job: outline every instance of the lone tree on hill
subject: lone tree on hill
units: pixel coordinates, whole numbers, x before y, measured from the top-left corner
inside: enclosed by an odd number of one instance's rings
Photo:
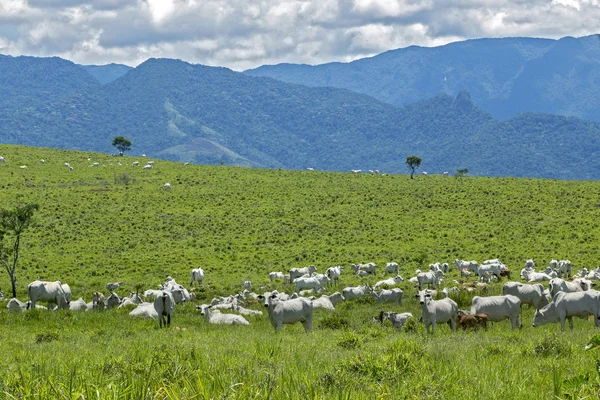
[[[413,175],[416,170],[420,166],[422,159],[416,156],[408,156],[405,162],[407,166],[411,171],[411,173],[410,178],[413,179]]]
[[[21,235],[29,226],[35,210],[40,207],[36,204],[26,204],[17,207],[13,210],[0,209],[0,261],[5,268],[10,278],[12,287],[12,296],[16,298],[16,271],[18,260]],[[14,241],[11,246],[5,246],[5,238],[9,241],[10,237],[14,237]]]
[[[130,141],[122,136],[117,136],[112,140],[112,145],[118,149],[119,151],[119,155],[123,155],[124,152],[130,150],[132,145],[131,141]]]

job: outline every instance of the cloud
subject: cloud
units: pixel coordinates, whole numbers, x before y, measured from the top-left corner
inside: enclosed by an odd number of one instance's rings
[[[314,64],[333,61],[347,61],[410,45],[434,46],[469,38],[523,36],[558,38],[564,36],[581,36],[597,33],[600,16],[600,2],[596,0],[267,0],[240,1],[236,0],[1,0],[0,5],[0,53],[16,55],[59,56],[81,64],[114,62],[136,65],[150,57],[178,58],[194,63],[225,66],[240,70],[264,64],[286,62]]]

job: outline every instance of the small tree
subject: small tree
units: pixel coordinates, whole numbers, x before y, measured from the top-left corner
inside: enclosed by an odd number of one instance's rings
[[[411,173],[410,178],[413,179],[413,175],[416,170],[420,166],[422,159],[416,156],[408,156],[405,162],[407,166],[411,171]]]
[[[16,272],[18,260],[21,235],[29,226],[35,210],[40,207],[36,204],[25,204],[27,205],[18,206],[13,210],[0,209],[0,260],[5,268],[10,278],[12,287],[12,296],[16,298]],[[14,236],[14,242],[11,247],[5,245],[5,238],[9,238],[10,236]]]
[[[112,140],[112,145],[118,149],[121,156],[124,152],[130,150],[132,145],[131,141],[130,141],[122,136],[117,136]]]

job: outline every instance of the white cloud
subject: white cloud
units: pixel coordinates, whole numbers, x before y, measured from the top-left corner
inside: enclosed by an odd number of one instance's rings
[[[413,45],[434,46],[468,38],[522,36],[558,38],[564,36],[581,36],[599,32],[600,0],[295,0],[0,0],[0,53],[16,55],[59,56],[80,63],[106,63],[115,62],[136,65],[150,57],[179,58],[190,62],[244,69],[270,63],[290,62],[314,64],[333,61],[349,61],[395,48]]]

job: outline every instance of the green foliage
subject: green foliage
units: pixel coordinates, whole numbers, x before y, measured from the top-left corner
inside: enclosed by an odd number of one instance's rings
[[[408,156],[405,161],[405,163],[411,172],[410,176],[412,180],[413,176],[413,175],[416,170],[420,166],[422,159],[416,156]]]
[[[320,318],[317,326],[321,329],[329,329],[333,330],[346,329],[350,327],[349,319],[347,313],[343,312],[335,312]]]
[[[130,141],[122,136],[117,136],[113,139],[112,144],[112,146],[117,148],[119,151],[121,155],[126,151],[130,150],[132,145],[131,141]]]
[[[400,162],[408,154],[419,154],[423,159],[423,166],[430,174],[453,170],[466,164],[473,175],[542,177],[566,179],[599,179],[600,172],[600,125],[575,118],[542,114],[525,114],[502,120],[496,119],[475,105],[466,91],[451,95],[444,88],[433,93],[427,99],[401,106],[386,104],[367,96],[329,87],[314,88],[249,76],[224,69],[189,64],[178,60],[150,59],[103,87],[81,68],[63,60],[24,58],[10,59],[10,67],[4,68],[0,56],[0,69],[3,73],[1,90],[10,101],[0,103],[0,138],[7,143],[111,152],[110,142],[116,136],[126,137],[135,144],[135,151],[157,157],[186,162],[276,168],[347,171],[358,169],[396,173],[406,171]]]

